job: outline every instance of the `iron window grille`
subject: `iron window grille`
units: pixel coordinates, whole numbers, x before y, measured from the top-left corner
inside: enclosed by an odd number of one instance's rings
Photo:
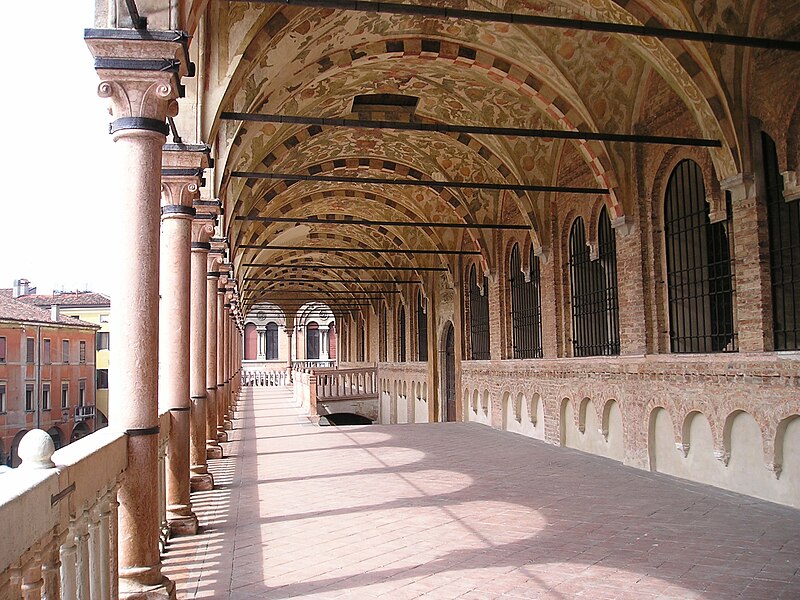
[[[800,201],[786,202],[783,195],[783,179],[780,173],[776,148],[772,139],[762,132],[762,147],[767,204],[773,317],[774,346],[776,350],[800,350]]]
[[[399,314],[398,348],[398,362],[406,362],[406,318],[404,306],[400,306]]]
[[[320,359],[320,333],[318,324],[315,322],[310,322],[306,327],[306,337],[307,359]]]
[[[419,361],[428,361],[428,346],[427,315],[424,310],[421,291],[418,291],[417,300],[417,313],[418,335],[418,357]]]
[[[605,206],[601,211],[598,224],[598,259],[592,260],[587,244],[584,222],[581,217],[577,217],[571,228],[569,241],[570,249],[569,260],[571,284],[572,316],[573,328],[572,335],[573,355],[579,357],[605,355],[618,355],[620,351],[617,270],[615,237]]]
[[[512,250],[510,261],[510,272],[513,357],[519,359],[542,358],[540,275],[538,259],[530,249],[530,280],[525,282],[525,275],[522,271],[519,245],[515,244]]]
[[[382,362],[388,362],[388,317],[387,315],[388,311],[385,304],[381,304],[380,313],[379,352],[379,360]]]
[[[265,355],[266,360],[274,360],[278,359],[278,324],[271,322],[266,325],[266,349]]]
[[[483,281],[483,294],[477,282],[477,272],[474,264],[470,269],[469,284],[470,337],[471,341],[471,360],[487,360],[491,359],[490,350],[490,337],[488,295],[488,278],[484,276]]]
[[[731,211],[727,206],[727,218],[725,222],[709,223],[709,211],[701,169],[693,160],[683,160],[676,166],[668,181],[664,212],[664,230],[666,251],[670,348],[673,353],[731,352],[738,350],[733,308],[733,275],[729,235]]]

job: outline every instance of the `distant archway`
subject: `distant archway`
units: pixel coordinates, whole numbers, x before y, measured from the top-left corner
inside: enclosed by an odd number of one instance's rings
[[[70,441],[73,442],[86,436],[92,432],[86,422],[81,422],[76,424],[72,432]]]
[[[444,343],[442,353],[442,384],[441,388],[443,393],[442,402],[443,411],[442,416],[442,421],[456,421],[456,393],[455,370],[455,349],[454,328],[452,323],[447,323],[443,337]]]
[[[53,440],[54,446],[56,450],[60,449],[64,444],[62,431],[57,427],[51,427],[47,432]]]

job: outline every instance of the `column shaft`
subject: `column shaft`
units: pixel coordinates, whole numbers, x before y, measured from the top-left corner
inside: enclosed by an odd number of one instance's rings
[[[207,458],[222,458],[223,452],[218,442],[217,435],[217,423],[219,411],[219,405],[223,403],[223,398],[217,396],[217,375],[218,359],[217,355],[219,351],[217,329],[222,325],[218,323],[217,299],[219,275],[213,270],[216,266],[216,260],[212,259],[209,264],[209,273],[206,284],[207,304],[207,349],[206,356],[207,362],[206,381],[207,405],[206,436]]]

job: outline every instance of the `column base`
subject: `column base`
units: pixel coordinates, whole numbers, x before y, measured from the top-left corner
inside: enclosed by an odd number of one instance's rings
[[[231,430],[233,429],[232,422],[229,420],[225,420],[223,426],[224,430]]]
[[[223,449],[217,445],[207,445],[206,449],[207,459],[220,459],[224,457]]]
[[[214,483],[213,476],[209,473],[198,474],[200,473],[190,475],[190,481],[191,491],[195,492],[200,491],[209,491],[214,489]]]
[[[169,528],[170,536],[177,536],[194,535],[198,533],[199,524],[197,516],[190,509],[177,512],[168,511],[167,516],[167,520]]]
[[[175,584],[171,580],[164,576],[159,584],[150,586],[141,584],[122,578],[119,581],[119,598],[122,600],[177,600]]]
[[[224,427],[220,427],[217,431],[217,439],[218,443],[221,442],[228,442],[228,435],[226,431],[225,432]]]

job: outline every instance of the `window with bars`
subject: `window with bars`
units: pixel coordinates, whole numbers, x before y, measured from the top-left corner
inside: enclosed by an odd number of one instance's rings
[[[731,351],[737,351],[737,341],[734,326],[733,301],[733,276],[729,235],[731,211],[728,205],[728,218],[725,222],[709,223],[709,211],[701,170],[695,161],[683,160],[676,166],[668,181],[664,211],[664,227],[669,307],[669,324],[670,350],[675,353],[701,353]]]
[[[398,323],[398,362],[406,362],[406,321],[405,308],[401,305],[399,310]]]
[[[469,282],[469,304],[470,324],[471,360],[487,360],[491,359],[490,350],[490,337],[488,295],[488,280],[484,275],[483,282],[483,292],[478,284],[476,268],[474,264],[470,269]]]
[[[311,359],[320,359],[320,336],[319,325],[315,322],[311,321],[306,327],[306,349],[307,351],[306,358]]]
[[[360,316],[359,320],[359,324],[360,334],[358,348],[358,359],[361,363],[365,361],[366,349],[366,333],[365,329],[366,329],[364,320]]]
[[[510,261],[510,272],[512,327],[513,357],[517,359],[542,358],[540,279],[538,258],[530,249],[530,279],[526,281],[525,275],[522,271],[520,249],[516,243],[512,250]]]
[[[418,291],[417,298],[417,311],[418,343],[418,361],[428,361],[428,346],[427,315],[424,310],[422,294],[421,291]]]
[[[266,325],[266,360],[274,360],[278,359],[278,324],[271,322]]]
[[[380,307],[380,319],[379,342],[379,360],[382,362],[388,362],[388,310],[385,304],[382,303]]]
[[[573,327],[572,334],[573,355],[577,357],[605,355],[618,355],[620,351],[618,293],[615,236],[605,206],[600,213],[598,227],[598,258],[592,261],[586,241],[586,233],[583,219],[579,216],[572,225],[569,241],[569,257]]]
[[[783,179],[780,173],[775,142],[767,135],[762,132],[762,149],[768,220],[771,285],[773,316],[774,346],[776,350],[800,350],[800,201],[786,202],[783,195]]]

